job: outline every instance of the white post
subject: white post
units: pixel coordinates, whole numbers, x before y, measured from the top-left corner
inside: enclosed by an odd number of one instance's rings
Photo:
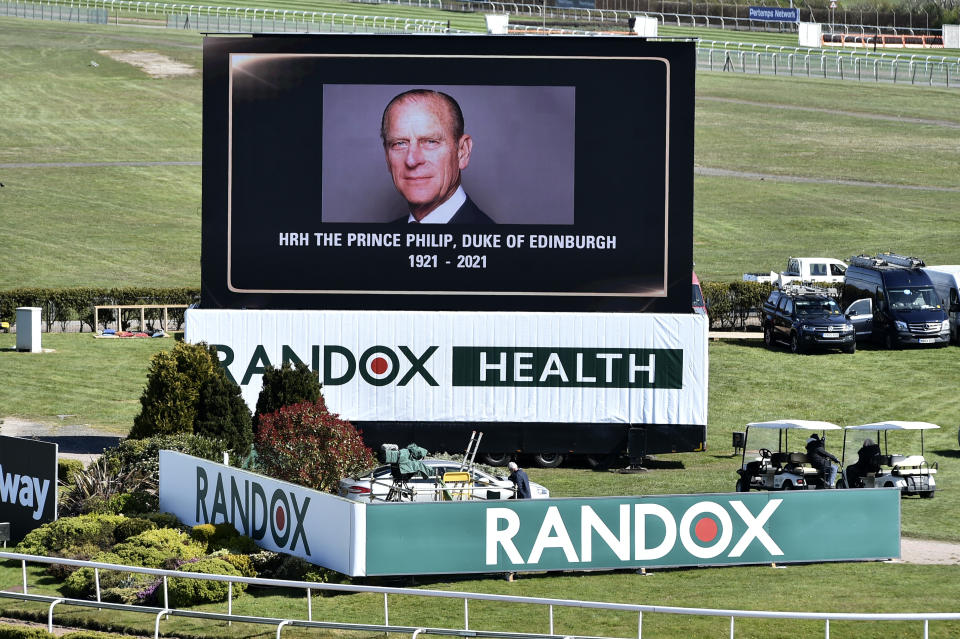
[[[42,351],[41,342],[41,331],[40,326],[41,308],[37,307],[20,307],[16,309],[16,327],[17,331],[16,342],[16,351],[29,352],[37,353]]]

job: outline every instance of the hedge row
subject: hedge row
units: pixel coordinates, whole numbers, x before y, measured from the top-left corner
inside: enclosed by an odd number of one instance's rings
[[[71,288],[17,288],[0,292],[0,321],[14,322],[17,307],[40,307],[42,320],[48,333],[55,322],[60,322],[62,330],[68,321],[81,321],[81,332],[86,325],[93,332],[97,327],[93,326],[93,305],[172,304],[191,304],[199,301],[200,289],[183,287],[176,288],[134,287],[113,288],[91,287]],[[101,311],[98,318],[102,328],[108,323],[116,321],[115,313],[111,311]],[[168,315],[178,329],[182,327],[183,313],[177,308]],[[162,316],[162,310],[146,311],[147,320],[159,320]]]
[[[4,624],[0,624],[0,639],[58,639],[56,635],[48,632],[44,628]],[[64,634],[58,638],[61,639],[117,639],[118,635],[88,631],[77,631]]]
[[[19,288],[0,292],[0,321],[14,322],[15,308],[22,306],[40,307],[48,332],[55,322],[65,323],[71,320],[78,320],[94,332],[92,306],[114,304],[191,304],[199,301],[200,289],[188,288],[145,288],[133,287],[108,289],[107,288]],[[733,329],[745,329],[748,317],[756,316],[773,287],[770,283],[734,281],[730,282],[702,282],[702,288],[710,319],[710,328]],[[116,320],[113,311],[102,311],[98,316],[102,327]],[[183,322],[183,312],[171,312],[169,316],[179,330]],[[152,313],[153,319],[159,319],[160,311]],[[148,322],[151,315],[148,310]]]
[[[746,330],[749,318],[761,315],[763,304],[774,288],[773,284],[747,281],[736,281],[732,282],[701,282],[701,287],[709,315],[709,328]],[[836,285],[816,283],[807,285],[823,289],[835,295],[839,293],[840,287]]]

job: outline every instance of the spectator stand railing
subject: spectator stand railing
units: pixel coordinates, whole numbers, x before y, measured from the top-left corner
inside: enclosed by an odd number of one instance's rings
[[[182,3],[153,2],[140,0],[32,0],[15,0],[10,4],[77,7],[106,10],[112,16],[111,20],[119,23],[121,13],[137,16],[164,18],[173,26],[201,29],[222,24],[225,32],[238,32],[250,29],[257,24],[268,23],[269,30],[309,30],[308,25],[312,24],[357,31],[386,30],[408,32],[450,32],[446,21],[418,18],[298,10],[249,7],[235,7]],[[170,21],[169,16],[189,16],[189,21]],[[226,29],[233,24],[240,24],[241,28]],[[218,22],[221,17],[227,20]]]
[[[736,619],[753,618],[811,620],[824,622],[825,638],[830,639],[830,621],[914,621],[921,625],[924,639],[928,638],[930,621],[960,621],[960,613],[876,613],[790,612],[700,608],[599,602],[568,599],[530,597],[463,592],[321,583],[219,575],[134,567],[114,564],[0,552],[0,560],[20,561],[22,569],[22,592],[0,591],[0,598],[48,603],[48,629],[52,631],[55,606],[66,605],[136,612],[155,616],[154,637],[159,639],[161,620],[168,616],[198,618],[221,621],[276,625],[276,638],[281,639],[282,628],[290,626],[380,632],[410,633],[414,639],[421,634],[431,634],[464,637],[490,637],[496,639],[613,639],[555,632],[554,607],[617,611],[637,614],[637,639],[643,638],[643,613],[729,618],[729,637],[735,639]],[[268,587],[301,589],[306,592],[306,618],[286,619],[233,615],[232,585],[236,583]],[[27,562],[93,568],[96,582],[96,600],[84,600],[28,593]],[[390,624],[389,595],[464,600],[463,628],[444,628]],[[547,633],[524,633],[470,628],[469,606],[471,601],[493,601],[505,604],[525,604],[545,608]],[[383,594],[383,622],[365,624],[313,620],[312,597],[315,591]],[[99,575],[100,570],[122,571],[153,575],[163,579],[163,608],[104,602],[100,598]],[[169,578],[184,578],[224,582],[229,583],[227,613],[170,608],[167,587]]]
[[[698,65],[701,69],[717,71],[814,77],[861,81],[919,84],[949,87],[960,87],[960,58],[924,53],[895,53],[857,49],[834,50],[724,41],[698,40]]]

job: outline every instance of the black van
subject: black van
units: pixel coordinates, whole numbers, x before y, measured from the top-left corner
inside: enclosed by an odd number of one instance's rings
[[[902,345],[945,345],[949,343],[950,334],[948,317],[928,275],[922,269],[924,263],[921,259],[888,253],[873,257],[862,255],[851,258],[845,275],[842,299],[846,316],[855,327],[857,341],[870,340],[884,344],[890,349]]]

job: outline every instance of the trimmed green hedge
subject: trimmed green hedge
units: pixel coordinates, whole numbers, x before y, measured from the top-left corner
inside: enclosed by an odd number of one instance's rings
[[[93,332],[98,328],[93,326],[93,306],[115,304],[121,305],[144,304],[191,304],[199,301],[200,289],[183,287],[176,288],[136,287],[110,288],[90,287],[62,288],[23,288],[0,291],[0,320],[14,323],[17,307],[40,307],[42,319],[48,332],[55,322],[60,322],[63,328],[68,320],[81,320],[81,331],[85,325]],[[102,325],[116,320],[114,312],[105,310],[98,315]],[[162,310],[146,310],[146,319],[156,321],[162,318]],[[171,312],[169,318],[176,323],[178,329],[182,326],[183,318],[182,312]]]
[[[735,281],[731,282],[701,282],[701,287],[709,315],[710,328],[746,330],[749,317],[756,317],[762,314],[762,307],[770,292],[775,288],[773,284],[748,281]],[[841,287],[837,285],[817,283],[807,285],[828,290],[833,289],[834,293],[838,293]]]

